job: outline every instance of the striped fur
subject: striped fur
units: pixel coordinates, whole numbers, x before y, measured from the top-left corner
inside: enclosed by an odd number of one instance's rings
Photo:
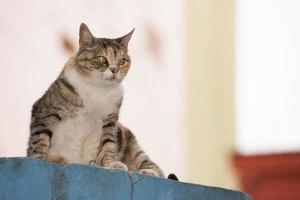
[[[86,25],[82,24],[80,28],[80,47],[77,55],[69,59],[59,76],[42,97],[33,105],[32,112],[30,130],[30,136],[28,144],[27,155],[52,162],[61,163],[78,163],[83,164],[96,163],[101,166],[109,168],[114,168],[132,171],[138,171],[148,175],[165,177],[160,168],[148,157],[138,144],[136,139],[130,130],[119,123],[118,118],[123,96],[123,90],[121,84],[129,69],[130,65],[130,58],[127,52],[128,43],[133,31],[122,37],[115,39],[95,38],[88,29]]]

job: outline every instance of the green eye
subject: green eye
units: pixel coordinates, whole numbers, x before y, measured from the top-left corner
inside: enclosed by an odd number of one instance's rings
[[[98,56],[97,59],[97,61],[103,65],[108,65],[108,62],[106,58],[102,56]]]
[[[124,58],[122,58],[118,60],[118,65],[124,65],[126,63],[126,59]]]

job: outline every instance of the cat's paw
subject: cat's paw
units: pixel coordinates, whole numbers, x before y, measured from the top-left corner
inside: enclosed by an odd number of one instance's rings
[[[137,172],[141,173],[145,175],[152,176],[160,177],[160,176],[157,172],[152,169],[142,169]]]
[[[42,160],[47,160],[48,155],[46,154],[38,153],[40,154],[36,154],[29,156],[32,158],[34,158]]]
[[[47,156],[47,159],[46,160],[53,163],[63,164],[67,164],[67,161],[61,156]]]
[[[128,171],[128,170],[127,166],[123,163],[119,161],[114,161],[116,162],[111,162],[107,165],[109,166],[105,166],[108,168],[117,169]]]
[[[97,161],[95,160],[91,160],[89,163],[89,165],[96,166],[97,165]]]

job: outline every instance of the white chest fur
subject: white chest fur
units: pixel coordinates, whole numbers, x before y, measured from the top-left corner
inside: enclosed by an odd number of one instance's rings
[[[92,85],[82,80],[80,76],[74,72],[69,72],[66,76],[68,80],[73,86],[82,99],[83,103],[83,108],[78,111],[75,117],[68,119],[61,123],[55,128],[51,143],[51,147],[49,155],[59,155],[64,157],[69,163],[79,163],[86,164],[91,160],[96,159],[98,148],[102,134],[103,119],[109,114],[117,111],[117,106],[121,99],[123,91],[121,86],[113,88],[103,88]]]

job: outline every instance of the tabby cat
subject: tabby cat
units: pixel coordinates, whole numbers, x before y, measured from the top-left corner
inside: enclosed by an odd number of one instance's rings
[[[119,113],[123,97],[123,90],[121,84],[129,69],[131,61],[128,52],[128,43],[134,31],[134,29],[126,35],[116,39],[98,38],[94,37],[88,28],[85,24],[81,24],[79,36],[79,49],[76,55],[68,60],[59,76],[41,98],[33,105],[31,118],[30,131],[30,135],[27,152],[28,156],[46,160],[51,162],[62,163],[72,163],[89,164],[92,162],[104,167],[133,171],[138,171],[148,175],[164,177],[162,170],[153,162],[148,157],[138,144],[136,139],[131,131],[118,122]]]

